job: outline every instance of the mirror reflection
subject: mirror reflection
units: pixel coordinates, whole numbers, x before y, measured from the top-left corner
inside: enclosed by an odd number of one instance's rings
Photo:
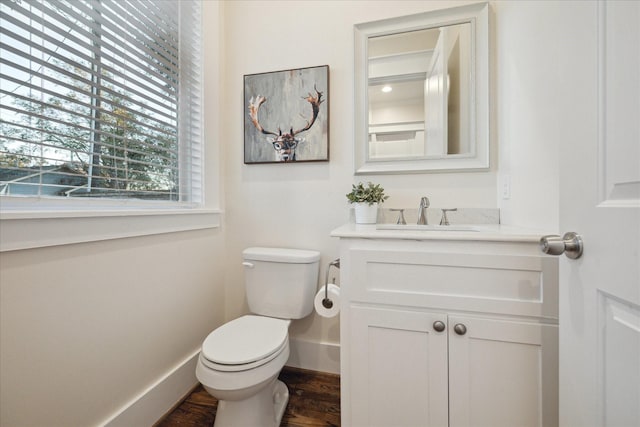
[[[368,161],[383,161],[393,159],[417,159],[470,153],[469,119],[470,91],[471,28],[469,23],[460,24],[368,38],[368,120],[369,126]]]
[[[476,3],[468,5],[358,24],[354,25],[355,139],[354,161],[356,174],[443,172],[463,170],[487,170],[489,165],[489,35],[488,3]]]

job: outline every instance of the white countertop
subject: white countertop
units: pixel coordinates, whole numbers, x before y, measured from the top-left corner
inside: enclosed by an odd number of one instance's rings
[[[405,229],[389,229],[383,230],[376,228],[382,224],[374,225],[348,223],[333,230],[330,235],[333,237],[346,238],[387,239],[430,240],[463,240],[486,241],[521,242],[538,242],[542,236],[555,233],[518,227],[494,224],[452,225],[448,231],[445,225],[436,229],[421,230],[414,226],[410,225]],[[384,226],[392,226],[389,228],[397,228],[391,224],[384,224]],[[471,230],[459,230],[462,228],[468,228]]]

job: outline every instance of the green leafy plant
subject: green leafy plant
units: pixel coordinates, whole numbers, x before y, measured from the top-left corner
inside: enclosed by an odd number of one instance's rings
[[[352,191],[345,195],[350,203],[366,203],[371,206],[375,203],[382,203],[390,196],[384,195],[384,189],[378,184],[373,184],[372,182],[368,182],[366,186],[361,181],[360,183],[352,185]]]

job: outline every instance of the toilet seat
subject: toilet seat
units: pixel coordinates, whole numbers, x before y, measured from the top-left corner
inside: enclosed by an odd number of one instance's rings
[[[203,365],[210,369],[217,371],[224,372],[237,372],[249,370],[262,366],[279,356],[288,346],[288,341],[285,341],[282,345],[278,350],[267,357],[263,359],[249,363],[243,364],[221,364],[212,362],[205,357],[201,354],[200,358]]]
[[[288,327],[291,321],[281,319],[251,315],[245,315],[223,325],[210,333],[202,345],[201,358],[204,365],[211,369],[229,372],[249,370],[262,365],[277,357],[288,346]]]

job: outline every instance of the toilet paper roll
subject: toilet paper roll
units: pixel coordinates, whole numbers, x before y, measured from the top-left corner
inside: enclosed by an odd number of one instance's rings
[[[315,297],[314,304],[315,310],[320,316],[325,317],[334,317],[339,313],[340,309],[340,288],[334,284],[327,284],[328,288],[327,297],[333,304],[330,309],[323,305],[323,301],[325,297],[325,287],[323,286],[318,292]]]

